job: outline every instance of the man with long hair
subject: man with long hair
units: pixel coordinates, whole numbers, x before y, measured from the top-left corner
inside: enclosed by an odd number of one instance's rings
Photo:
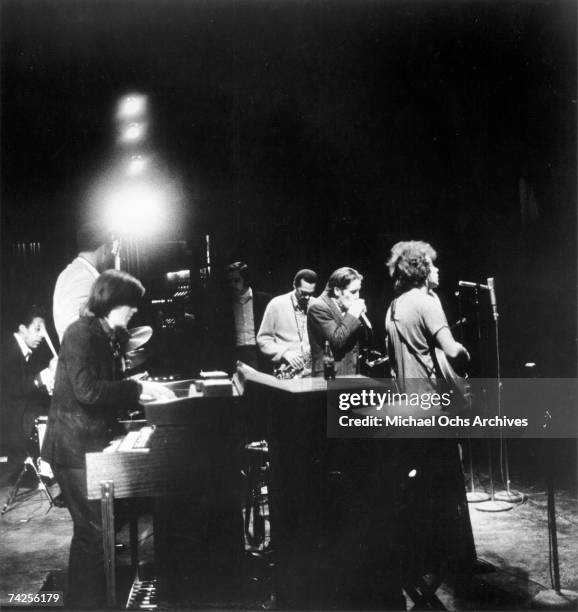
[[[466,574],[474,568],[475,550],[465,494],[465,486],[456,441],[451,439],[409,439],[400,442],[396,452],[401,474],[414,470],[410,486],[406,478],[398,505],[405,510],[400,514],[398,535],[401,546],[402,565],[406,583],[415,583],[426,573],[438,574],[440,581],[447,571]],[[435,291],[439,283],[439,271],[434,263],[437,254],[430,244],[420,241],[402,241],[393,246],[387,265],[394,282],[395,297],[386,314],[386,341],[393,376],[400,391],[415,393],[440,392],[445,384],[438,362],[444,355],[451,360],[469,361],[469,354],[465,347],[454,339],[440,301]],[[436,349],[442,350],[443,355],[436,355]]]
[[[125,272],[110,270],[100,275],[93,284],[88,299],[88,313],[69,325],[64,334],[56,372],[54,391],[42,453],[43,458],[50,463],[72,518],[74,528],[70,551],[68,575],[67,607],[72,609],[105,608],[105,579],[103,555],[100,502],[87,500],[86,465],[86,452],[102,452],[114,435],[117,417],[121,410],[137,403],[142,393],[157,399],[168,399],[175,396],[172,392],[158,383],[123,378],[119,334],[126,333],[126,327],[136,311],[145,290],[138,280]]]
[[[428,243],[420,241],[405,241],[394,244],[387,265],[394,282],[395,297],[386,314],[386,327],[388,352],[393,375],[396,379],[400,390],[405,391],[409,385],[412,391],[422,392],[439,390],[441,374],[435,349],[440,348],[450,361],[469,361],[469,354],[465,347],[454,339],[438,296],[435,292],[439,283],[439,270],[434,263],[437,256],[436,252]]]

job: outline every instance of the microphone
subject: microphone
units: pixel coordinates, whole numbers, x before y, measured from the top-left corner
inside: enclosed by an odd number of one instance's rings
[[[489,286],[487,285],[482,284],[473,282],[465,281],[460,281],[462,280],[458,281],[458,286],[460,287],[476,289],[480,289],[489,290]]]
[[[489,291],[491,304],[493,315],[494,320],[497,321],[499,316],[498,314],[494,282],[494,278],[487,278],[487,287]]]

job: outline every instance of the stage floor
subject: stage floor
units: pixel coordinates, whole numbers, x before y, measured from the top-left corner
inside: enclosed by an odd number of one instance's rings
[[[547,518],[547,502],[545,486],[513,480],[512,489],[523,491],[527,496],[525,501],[504,512],[479,512],[474,503],[469,506],[480,570],[471,581],[445,582],[437,592],[437,596],[447,610],[482,610],[529,609],[531,598],[542,589],[551,588]],[[67,509],[53,507],[50,511],[43,493],[29,489],[31,481],[27,480],[15,503],[0,520],[0,607],[7,607],[11,593],[38,593],[49,578],[58,586],[63,584],[72,526]],[[188,606],[192,609],[262,609],[268,602],[272,589],[267,574],[267,564],[248,551],[246,564],[239,584],[205,584],[202,592],[191,592]],[[566,487],[556,490],[556,508],[561,581],[562,588],[578,590],[578,510],[575,488]],[[150,569],[153,558],[153,536],[150,515],[140,522],[141,559],[144,573]],[[5,504],[20,466],[9,463],[0,466],[0,503]],[[128,551],[121,551],[117,558],[122,574],[130,564]],[[479,489],[488,488],[487,476],[478,475]],[[129,542],[126,528],[119,534],[119,541]],[[56,484],[50,488],[55,493],[59,490]]]

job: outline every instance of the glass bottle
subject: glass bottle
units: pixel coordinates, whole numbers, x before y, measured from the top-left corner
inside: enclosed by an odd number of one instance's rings
[[[326,340],[324,344],[323,363],[324,378],[327,380],[335,380],[335,359],[328,340]]]

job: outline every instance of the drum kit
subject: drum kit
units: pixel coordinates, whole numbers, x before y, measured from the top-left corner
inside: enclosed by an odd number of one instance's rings
[[[34,428],[30,440],[32,446],[29,453],[24,461],[21,472],[1,512],[1,516],[14,504],[23,478],[27,471],[32,471],[37,481],[37,488],[46,495],[49,503],[49,510],[54,504],[54,500],[43,479],[52,480],[54,475],[50,466],[41,456],[41,450],[46,432],[48,416],[39,416],[35,419]],[[152,351],[144,346],[152,337],[153,331],[150,326],[141,326],[128,330],[128,340],[126,344],[124,359],[125,365],[125,373],[130,374],[144,364],[152,355]],[[57,357],[57,353],[48,334],[45,329],[43,335],[54,357]]]

